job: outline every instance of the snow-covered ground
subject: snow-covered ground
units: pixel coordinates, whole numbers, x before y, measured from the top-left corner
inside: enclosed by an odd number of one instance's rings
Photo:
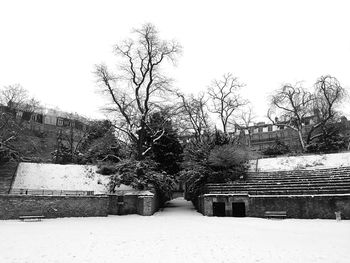
[[[71,190],[92,191],[96,194],[100,194],[107,193],[108,188],[107,185],[109,181],[109,177],[96,173],[97,167],[92,165],[67,165],[36,163],[20,163],[17,172],[15,180],[12,188],[35,189],[62,190]],[[117,189],[119,190],[132,190],[132,188],[124,185]]]
[[[350,152],[343,153],[325,154],[311,155],[297,156],[285,157],[269,158],[259,159],[257,167],[256,166],[256,160],[252,160],[250,163],[250,170],[253,171],[257,170],[260,171],[274,171],[285,170],[308,169],[312,169],[331,168],[345,166],[350,166]]]
[[[172,201],[167,208],[151,217],[144,217],[136,215],[120,216],[110,216],[106,218],[77,218],[45,219],[40,222],[20,222],[16,220],[0,221],[0,263],[16,262],[21,263],[82,262],[86,263],[119,262],[238,262],[295,263],[302,262],[349,263],[350,259],[349,247],[350,241],[350,221],[289,219],[283,220],[271,220],[255,218],[229,218],[205,217],[195,211],[189,202],[180,198]]]

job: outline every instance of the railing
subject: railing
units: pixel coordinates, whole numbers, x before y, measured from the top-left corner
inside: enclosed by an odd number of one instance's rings
[[[146,192],[151,192],[151,190],[117,190],[113,193],[109,193],[109,195],[117,195],[117,196],[129,194],[127,195],[141,195]]]
[[[58,190],[38,189],[21,189],[13,188],[15,189],[11,189],[10,194],[13,195],[43,195],[62,196],[89,196],[94,195],[94,191],[90,191],[72,190]]]

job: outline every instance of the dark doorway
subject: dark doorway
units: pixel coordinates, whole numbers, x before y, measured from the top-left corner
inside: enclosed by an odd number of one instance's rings
[[[225,217],[226,213],[225,212],[225,203],[223,202],[213,202],[213,216],[224,217]]]
[[[232,213],[233,217],[245,217],[246,215],[245,203],[243,202],[235,202],[237,203],[232,203]]]

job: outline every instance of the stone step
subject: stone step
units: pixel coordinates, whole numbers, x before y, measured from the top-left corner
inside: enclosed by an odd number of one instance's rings
[[[349,190],[338,189],[336,190],[285,190],[264,190],[266,191],[259,190],[255,191],[251,190],[247,191],[242,190],[232,191],[213,191],[206,193],[209,194],[230,194],[237,193],[255,195],[296,195],[294,194],[302,195],[306,195],[327,194],[349,194]]]

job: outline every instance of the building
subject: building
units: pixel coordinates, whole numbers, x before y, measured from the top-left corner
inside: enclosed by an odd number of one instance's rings
[[[256,151],[262,151],[275,144],[277,139],[289,146],[292,151],[301,151],[301,147],[298,134],[295,130],[281,125],[272,124],[268,124],[263,122],[260,122],[248,127],[241,127],[237,125],[233,134],[234,136],[238,136],[241,143],[247,145],[252,149]],[[350,122],[347,118],[342,116],[340,122],[335,125],[340,127],[341,131],[341,135],[349,139],[350,137]],[[311,116],[304,119],[304,125],[302,132],[305,139],[312,126],[315,122],[315,116]]]
[[[85,118],[76,114],[71,114],[64,112],[52,109],[39,108],[34,111],[30,111],[19,108],[11,108],[7,106],[0,105],[0,112],[4,112],[13,115],[16,119],[19,122],[26,128],[33,131],[42,133],[51,134],[56,134],[60,131],[63,132],[73,128],[73,129],[77,131],[84,132],[88,125],[88,120]]]

